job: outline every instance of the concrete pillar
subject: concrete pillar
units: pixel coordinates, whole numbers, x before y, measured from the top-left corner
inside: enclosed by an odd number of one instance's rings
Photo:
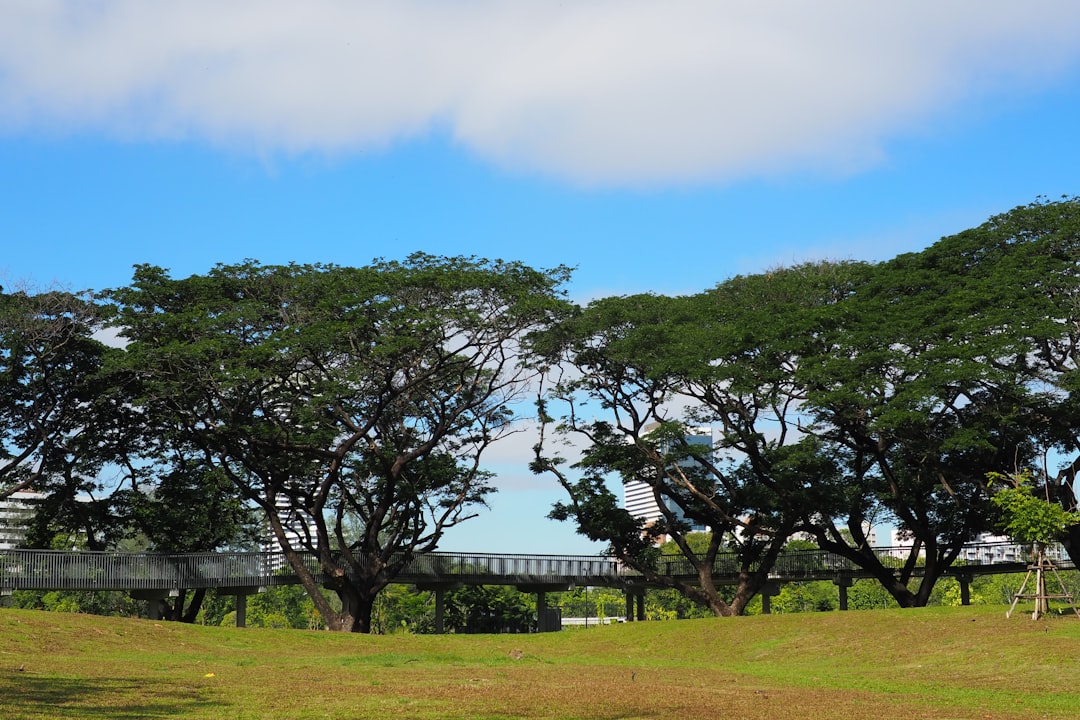
[[[543,632],[545,614],[547,609],[546,598],[546,594],[543,590],[536,593],[537,599],[537,625],[538,631]]]
[[[445,632],[445,595],[448,590],[453,590],[463,588],[464,584],[460,582],[436,582],[432,583],[420,583],[416,586],[418,590],[433,592],[435,603],[434,631],[437,635]]]
[[[569,583],[531,583],[516,585],[518,592],[533,593],[537,596],[537,632],[547,632],[561,629],[561,618],[557,612],[549,614],[546,599],[546,592],[563,592],[572,589],[573,585]]]
[[[435,583],[417,583],[417,589],[427,593],[432,593],[435,597],[435,625],[434,629],[436,634],[441,635],[446,632],[446,590],[455,590],[464,587],[464,583],[452,582],[439,582]]]
[[[625,618],[627,622],[638,621],[643,621],[646,619],[645,610],[645,589],[642,587],[627,587],[624,591],[626,602],[626,613]]]
[[[848,589],[852,586],[853,582],[852,578],[848,577],[838,576],[833,579],[833,583],[838,587],[839,593],[839,608],[842,612],[848,610]]]
[[[247,594],[236,594],[235,609],[235,620],[237,628],[246,628],[246,616]]]
[[[231,595],[235,596],[235,625],[238,629],[246,627],[247,596],[266,591],[265,587],[244,586],[242,587],[233,587],[219,588],[216,592],[220,595]]]
[[[547,603],[545,590],[541,590],[536,593],[537,597],[537,632],[553,632],[562,630],[561,611],[559,608],[549,608]]]
[[[434,632],[437,634],[443,634],[445,631],[445,588],[439,587],[434,589],[435,608],[434,625]]]
[[[162,616],[160,604],[163,599],[168,596],[169,592],[164,590],[136,590],[129,593],[132,598],[146,602],[147,614],[148,619],[153,620],[160,620]]]
[[[771,614],[771,597],[777,595],[780,591],[780,587],[778,582],[774,580],[768,580],[760,591],[762,602],[762,614]]]
[[[957,579],[960,585],[961,597],[961,604],[964,606],[970,606],[970,585],[973,579],[973,574],[966,572],[961,572],[957,574]]]

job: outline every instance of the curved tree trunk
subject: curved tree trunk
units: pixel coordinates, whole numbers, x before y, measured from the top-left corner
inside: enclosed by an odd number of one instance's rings
[[[161,619],[169,621],[177,621],[187,623],[194,623],[200,610],[206,594],[206,588],[195,589],[191,597],[190,602],[186,602],[189,590],[181,590],[179,595],[174,600],[162,599],[159,603],[159,607]]]
[[[194,623],[200,611],[206,595],[206,588],[199,588],[194,591],[188,606],[181,619],[184,623]]]
[[[368,593],[359,591],[354,585],[350,584],[334,589],[341,603],[341,610],[324,617],[330,630],[342,632],[370,633],[372,629],[372,616],[374,604],[377,593]]]

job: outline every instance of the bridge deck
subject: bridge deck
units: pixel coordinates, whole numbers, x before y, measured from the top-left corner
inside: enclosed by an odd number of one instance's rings
[[[0,550],[0,589],[154,591],[204,588],[231,589],[251,588],[298,583],[298,579],[279,553],[203,553],[176,555],[110,552],[66,552],[35,550]],[[393,582],[407,584],[437,585],[442,584],[540,586],[566,585],[624,587],[644,585],[642,577],[609,557],[472,553],[433,553],[417,556]],[[856,579],[871,576],[844,558],[824,551],[796,551],[782,554],[769,576],[779,581],[831,580],[842,577]],[[976,556],[986,560],[955,565],[947,574],[992,574],[1025,571],[1026,562],[995,562],[1002,545],[979,546]],[[739,579],[735,555],[723,555],[716,560],[713,579],[719,584],[734,584]],[[668,576],[697,577],[682,557],[661,558],[657,569]],[[881,549],[882,558],[897,562],[890,549]],[[318,566],[314,557],[307,557],[308,566],[314,573]],[[1070,570],[1074,565],[1063,560],[1057,567]]]

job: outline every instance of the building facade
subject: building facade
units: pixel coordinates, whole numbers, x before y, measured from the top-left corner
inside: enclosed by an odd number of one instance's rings
[[[652,487],[649,483],[638,480],[630,480],[623,483],[623,506],[633,517],[643,519],[646,527],[650,526],[663,518],[663,514],[656,500]],[[689,444],[705,447],[710,450],[714,447],[710,428],[695,428],[685,437]],[[680,520],[687,520],[681,511],[670,499],[665,499],[669,510]],[[709,529],[702,525],[692,525],[693,531],[705,532]],[[668,537],[662,537],[659,542],[667,541]],[[686,463],[693,464],[694,460],[687,460]],[[649,431],[652,427],[645,427],[644,431]]]
[[[19,491],[6,498],[0,500],[0,550],[14,549],[21,545],[26,533],[26,525],[32,517],[35,511],[35,504],[43,500],[45,495],[32,491]]]

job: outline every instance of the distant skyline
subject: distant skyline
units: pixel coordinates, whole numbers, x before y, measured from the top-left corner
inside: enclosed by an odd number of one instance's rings
[[[889,6],[836,0],[755,5],[698,1],[584,0],[568,4],[474,0],[376,2],[255,0],[118,1],[0,0],[0,283],[102,289],[126,284],[136,263],[160,264],[180,277],[251,257],[264,263],[313,262],[359,265],[416,251],[520,260],[537,267],[575,266],[569,294],[579,302],[618,293],[695,293],[737,274],[815,259],[881,260],[918,249],[1036,198],[1080,194],[1080,6],[1072,2],[912,2]],[[526,468],[533,439],[526,428],[488,456],[501,488],[487,511],[448,534],[443,550],[595,553],[601,549],[544,516],[562,495],[552,480],[532,476]]]

